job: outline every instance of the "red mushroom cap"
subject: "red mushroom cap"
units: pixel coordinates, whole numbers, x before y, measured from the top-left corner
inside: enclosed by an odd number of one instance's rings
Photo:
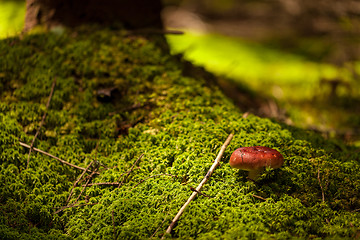
[[[283,155],[276,150],[268,147],[258,146],[252,147],[242,147],[235,150],[232,154],[230,158],[230,162],[229,163],[231,167],[250,171],[255,170],[259,170],[265,167],[269,167],[274,169],[282,166],[284,161]]]

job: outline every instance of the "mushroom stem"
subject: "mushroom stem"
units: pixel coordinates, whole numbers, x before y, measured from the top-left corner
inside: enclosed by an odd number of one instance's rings
[[[248,178],[255,181],[256,179],[257,181],[257,179],[263,171],[263,168],[261,168],[254,170],[250,170],[248,176]]]

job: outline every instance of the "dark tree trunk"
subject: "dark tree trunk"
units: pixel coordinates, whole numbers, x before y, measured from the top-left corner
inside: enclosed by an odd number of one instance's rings
[[[26,13],[24,30],[27,31],[37,25],[43,25],[50,27],[58,25],[62,25],[72,27],[87,23],[95,23],[105,25],[118,24],[118,23],[127,28],[133,29],[140,28],[162,28],[162,22],[160,17],[160,13],[162,8],[161,0],[76,0],[26,0]]]

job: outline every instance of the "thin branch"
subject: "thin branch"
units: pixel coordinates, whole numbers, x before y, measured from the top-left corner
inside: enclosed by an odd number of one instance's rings
[[[87,203],[85,204],[71,205],[62,207],[58,210],[55,212],[53,213],[56,214],[68,208],[76,207],[80,207],[88,205],[95,205],[99,203]]]
[[[319,164],[318,169],[317,178],[321,189],[322,197],[322,202],[326,201],[325,200],[325,196],[323,188],[320,177],[320,166]]]
[[[101,182],[99,183],[90,183],[87,185],[88,187],[91,186],[106,185],[117,186],[121,183],[117,182]],[[85,186],[85,184],[81,185],[84,186]]]
[[[197,191],[195,188],[191,187],[190,186],[190,190],[197,192],[197,193],[206,197],[211,198],[211,197],[205,194],[200,191]]]
[[[169,210],[166,215],[164,219],[163,220],[160,225],[152,235],[150,238],[150,239],[153,238],[162,226],[166,220],[170,212],[170,210]]]
[[[117,186],[122,184],[118,182],[101,182],[99,183],[90,183],[87,185],[88,187],[91,186],[108,185],[113,186]],[[177,177],[177,176],[169,174],[155,174],[157,175],[153,175],[141,180],[141,181],[136,184],[133,188],[137,187],[140,184],[150,178],[152,178],[163,175],[175,177]],[[85,184],[81,185],[84,186],[85,186]]]
[[[81,167],[78,166],[70,163],[55,156],[42,150],[35,148],[33,148],[33,150],[41,153],[57,160],[67,165],[84,171],[85,170],[86,170],[85,168]],[[27,148],[31,148],[31,146],[27,144],[20,142],[19,143],[20,145]],[[87,170],[87,171],[92,173],[92,171],[91,170]],[[95,172],[95,174],[100,174],[99,172]]]
[[[210,169],[207,173],[204,178],[193,193],[191,195],[187,201],[181,208],[168,227],[166,231],[166,233],[170,234],[176,223],[184,211],[185,209],[196,196],[203,186],[211,176],[213,173],[216,167],[218,166],[226,148],[229,144],[233,137],[233,134],[231,133],[226,140],[221,148],[219,153]],[[162,238],[163,239],[165,235],[165,233]]]
[[[31,143],[28,155],[27,161],[27,165],[26,169],[27,169],[29,165],[30,157],[35,141],[45,121],[45,120],[50,103],[51,99],[52,98],[56,83],[56,78],[54,78],[52,85],[50,94],[48,98],[47,104],[46,105],[46,109],[42,117],[42,119],[35,135]]]
[[[257,195],[253,194],[250,194],[254,197],[265,201],[267,201],[267,199]]]
[[[147,179],[152,178],[163,175],[175,177],[177,176],[169,174],[162,173],[164,174],[158,174],[150,176],[144,179],[143,179],[132,188],[133,189],[139,185],[140,184],[147,180]]]
[[[76,183],[74,183],[68,198],[66,202],[67,205],[68,203],[69,202],[72,195],[74,189],[84,175],[88,170],[93,163],[93,160],[82,173],[75,182]]]
[[[91,180],[92,180],[93,175],[94,175],[96,170],[97,170],[99,169],[95,169],[95,171],[91,173],[85,185],[75,201],[74,204],[76,204],[79,199],[86,188]]]
[[[123,183],[127,178],[132,171],[134,167],[141,158],[142,158],[144,154],[145,153],[141,154],[139,158],[135,161],[130,170],[128,171],[126,176],[125,177],[118,186],[118,189],[122,184],[123,186]]]

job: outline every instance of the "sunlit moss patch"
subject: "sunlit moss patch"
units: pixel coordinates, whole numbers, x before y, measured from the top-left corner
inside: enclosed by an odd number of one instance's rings
[[[0,202],[0,235],[5,239],[147,239],[155,233],[154,238],[160,238],[173,217],[205,175],[229,133],[234,132],[235,136],[226,150],[220,165],[202,190],[205,195],[199,195],[186,210],[172,233],[172,238],[187,239],[228,239],[349,238],[354,238],[360,231],[360,157],[359,153],[344,145],[327,141],[315,134],[251,115],[246,118],[223,94],[214,83],[197,76],[183,76],[183,63],[159,48],[155,40],[150,41],[143,37],[130,35],[125,32],[87,28],[59,35],[52,33],[27,35],[21,40],[17,38],[1,40],[0,45],[0,135]],[[231,169],[227,163],[232,151],[241,146],[268,145],[284,154],[285,162],[283,167],[274,171],[265,171],[256,183],[246,180],[246,172]],[[30,144],[46,111],[47,117],[33,146],[85,169],[91,163],[90,170],[97,172],[82,193],[90,173],[86,173],[73,190],[73,186],[83,171],[60,163],[55,159],[35,151],[31,153],[27,169],[28,149],[20,146],[19,141]],[[117,88],[116,94],[105,101],[98,97],[99,90]],[[54,79],[56,83],[49,109],[45,107]],[[122,183],[119,188],[115,185],[96,185],[96,183]],[[60,208],[76,203],[79,207]],[[142,158],[134,165],[141,154]]]

